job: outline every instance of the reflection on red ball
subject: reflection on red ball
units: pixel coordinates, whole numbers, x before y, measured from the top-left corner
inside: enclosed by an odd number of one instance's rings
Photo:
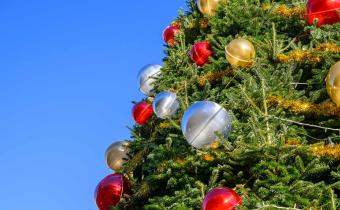
[[[340,7],[340,0],[308,0],[307,5],[307,15],[308,23],[312,25],[314,21],[314,20],[318,20],[318,26],[325,24],[332,24],[336,23],[340,21],[340,12],[339,14]]]
[[[151,118],[153,114],[153,110],[152,105],[151,105],[144,101],[143,101],[134,105],[132,112],[133,118],[137,124],[142,125],[146,124],[150,118]]]
[[[96,204],[100,210],[109,210],[110,207],[113,207],[117,205],[121,198],[123,194],[128,193],[129,193],[130,189],[128,182],[124,177],[123,175],[119,174],[112,174],[107,176],[97,185],[97,187],[95,193]]]
[[[163,38],[166,43],[172,46],[176,45],[175,44],[175,35],[179,30],[180,29],[179,25],[171,25],[167,27],[163,32]]]
[[[241,204],[242,202],[242,198],[233,190],[228,188],[222,187],[217,187],[219,188],[215,188],[208,192],[204,199],[203,203],[202,210],[235,210],[235,207]]]
[[[209,57],[213,54],[211,46],[208,41],[203,41],[201,42],[196,42],[192,47],[190,52],[190,56],[193,62],[195,62],[198,66],[202,66],[208,62],[209,61]]]

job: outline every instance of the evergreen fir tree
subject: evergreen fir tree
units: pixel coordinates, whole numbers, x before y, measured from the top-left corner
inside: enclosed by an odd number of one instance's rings
[[[221,1],[215,15],[205,16],[200,13],[194,0],[187,0],[189,11],[181,12],[175,21],[180,25],[180,31],[176,36],[176,46],[166,46],[161,78],[156,81],[157,92],[166,91],[176,92],[181,104],[181,109],[176,117],[164,121],[154,116],[145,126],[134,126],[131,130],[133,139],[130,143],[129,159],[120,172],[126,174],[132,185],[133,194],[124,197],[114,209],[179,210],[200,210],[205,195],[212,187],[223,186],[232,188],[242,197],[243,203],[236,209],[340,209],[340,109],[330,100],[325,87],[325,79],[330,67],[340,60],[339,31],[339,23],[328,25],[308,25],[305,16],[305,1],[297,0],[233,0]],[[213,101],[224,107],[229,113],[232,119],[232,131],[227,138],[220,135],[218,143],[209,148],[196,149],[189,145],[183,135],[180,126],[181,119],[186,109],[195,101]],[[256,51],[256,57],[253,65],[246,67],[236,67],[229,64],[225,56],[225,46],[237,37],[246,38],[254,44]],[[209,41],[215,55],[209,59],[209,64],[199,67],[192,62],[188,54],[195,41]]]

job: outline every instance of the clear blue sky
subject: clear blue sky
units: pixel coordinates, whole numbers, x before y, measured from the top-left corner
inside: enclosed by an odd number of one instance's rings
[[[112,141],[127,139],[131,136],[125,126],[132,125],[131,112],[132,100],[140,100],[143,96],[138,91],[136,80],[137,71],[147,63],[161,63],[163,56],[162,30],[177,16],[178,9],[185,7],[185,0],[173,1],[150,0],[146,1],[120,0],[0,0],[0,210],[95,210],[94,190],[98,182],[110,172],[104,162],[104,151]]]

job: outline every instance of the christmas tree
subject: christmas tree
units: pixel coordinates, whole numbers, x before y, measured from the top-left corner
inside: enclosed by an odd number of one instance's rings
[[[164,38],[167,43],[163,66],[147,66],[141,74],[141,89],[147,97],[134,107],[133,113],[137,124],[131,128],[132,138],[124,147],[124,152],[117,156],[115,146],[108,149],[108,163],[117,173],[124,174],[120,189],[117,200],[111,209],[181,210],[218,209],[340,209],[340,65],[340,61],[339,1],[323,0],[306,1],[296,0],[198,0],[188,0],[189,11],[181,11],[176,19],[164,32]],[[228,189],[229,205],[219,206],[218,191],[206,196],[211,189]],[[151,103],[156,114],[152,114]]]

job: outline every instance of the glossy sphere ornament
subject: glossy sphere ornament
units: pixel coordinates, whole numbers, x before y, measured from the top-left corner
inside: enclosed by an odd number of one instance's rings
[[[126,141],[117,141],[119,142],[115,142],[108,147],[105,154],[106,163],[111,169],[116,171],[121,169],[122,165],[125,163],[125,159],[126,159],[129,157],[127,156],[129,143]]]
[[[223,107],[218,104],[214,102],[206,101],[200,101],[202,102],[197,102],[190,106],[183,116],[182,121],[182,131],[188,143],[194,147],[199,149],[209,145],[215,142],[219,138],[216,136],[216,132],[225,136],[227,136],[231,129],[231,121],[229,117],[228,113]]]
[[[208,192],[204,199],[203,203],[202,210],[235,210],[235,207],[241,204],[242,204],[242,199],[234,190],[224,187],[217,187],[219,188],[215,188]]]
[[[314,23],[314,19],[318,21],[318,26],[320,26],[326,24],[332,24],[336,23],[340,21],[340,12],[339,14],[340,6],[340,0],[308,0],[307,5],[307,17],[308,23],[312,25]]]
[[[180,105],[177,99],[177,95],[171,92],[165,91],[156,95],[156,96],[153,101],[153,109],[157,117],[164,119],[169,118],[174,115],[176,114],[180,107]]]
[[[151,105],[144,101],[143,101],[134,105],[132,112],[133,118],[137,124],[142,125],[146,124],[150,118],[151,118],[153,114],[153,110],[152,105]]]
[[[332,66],[326,78],[326,85],[327,91],[330,97],[335,104],[339,107],[340,107],[340,61],[337,62],[337,63]]]
[[[172,46],[175,46],[175,35],[180,29],[179,25],[177,24],[173,24],[169,26],[163,31],[163,38],[166,43]]]
[[[202,14],[204,14],[210,16],[214,15],[219,3],[222,0],[197,0],[197,4],[198,8]]]
[[[154,92],[155,86],[155,81],[160,75],[162,66],[158,65],[148,65],[144,67],[139,71],[138,78],[137,78],[140,91],[147,96],[149,96]]]
[[[112,207],[116,206],[120,200],[123,194],[129,194],[130,190],[130,187],[128,182],[124,176],[120,174],[112,174],[107,176],[97,185],[95,192],[95,197],[96,203],[99,209],[102,210],[109,210],[111,206]]]
[[[229,63],[234,66],[246,67],[251,65],[256,54],[255,48],[251,42],[243,38],[237,38],[230,42],[225,48],[226,57]]]
[[[196,42],[192,47],[190,52],[190,56],[191,60],[197,64],[198,66],[202,66],[207,63],[208,63],[210,55],[211,57],[213,53],[210,43],[206,41],[201,41],[203,42]]]

